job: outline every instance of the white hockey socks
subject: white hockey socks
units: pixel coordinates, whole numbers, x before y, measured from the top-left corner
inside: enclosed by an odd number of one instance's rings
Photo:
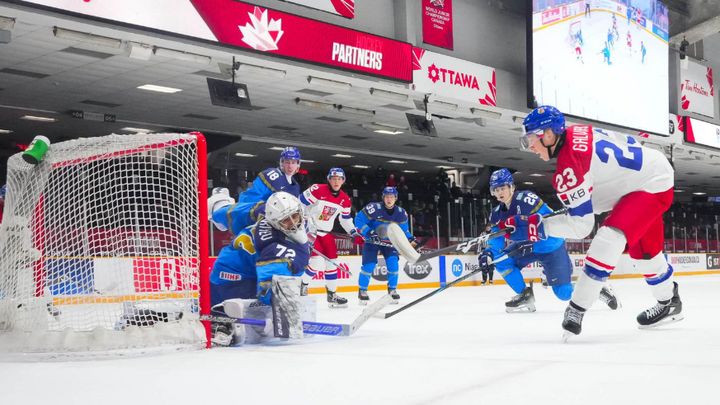
[[[659,301],[665,301],[670,300],[673,296],[673,268],[667,262],[664,254],[661,252],[649,260],[643,260],[633,259],[632,261],[637,271],[641,273],[645,278],[645,280],[650,287],[655,298]]]
[[[620,259],[626,244],[626,239],[621,231],[611,227],[604,226],[599,229],[590,246],[585,261],[585,266],[574,289],[573,295],[571,300],[577,305],[585,309],[589,309],[598,298],[600,291],[611,273]]]

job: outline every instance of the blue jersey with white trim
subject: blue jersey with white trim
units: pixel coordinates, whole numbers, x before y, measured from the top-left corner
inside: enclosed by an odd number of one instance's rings
[[[281,191],[287,192],[296,197],[300,196],[300,186],[293,177],[289,183],[287,177],[279,168],[267,168],[259,174],[247,190],[240,194],[238,198],[238,203],[256,203],[260,201],[266,201],[270,195],[276,192]]]
[[[493,225],[492,232],[499,231],[498,223],[512,216],[519,215],[528,216],[537,213],[541,215],[546,215],[554,211],[538,196],[534,192],[524,190],[515,192],[508,208],[501,203],[491,211],[490,221]],[[533,244],[533,252],[538,253],[546,253],[554,251],[564,244],[564,239],[555,237],[549,237]],[[495,238],[488,241],[488,247],[495,257],[498,257],[505,246],[505,242],[504,238]],[[526,240],[526,236],[516,233],[510,235],[510,240],[515,241],[521,241]]]
[[[366,205],[355,217],[355,226],[364,237],[368,237],[372,231],[376,231],[378,227],[387,225],[391,223],[397,223],[409,239],[413,238],[408,225],[408,216],[405,210],[399,206],[394,206],[390,209],[385,208],[383,203],[373,202]]]

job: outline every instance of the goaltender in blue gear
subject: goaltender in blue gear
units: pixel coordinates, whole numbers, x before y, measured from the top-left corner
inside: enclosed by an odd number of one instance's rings
[[[397,250],[393,248],[386,234],[387,224],[394,223],[398,224],[412,245],[415,246],[415,237],[410,233],[408,225],[408,215],[404,209],[395,205],[399,194],[395,187],[384,187],[382,194],[383,203],[373,202],[366,205],[355,217],[355,225],[359,232],[365,240],[362,251],[362,265],[359,277],[359,288],[358,297],[360,305],[367,305],[369,297],[367,292],[371,276],[377,264],[377,253],[382,253],[386,261],[388,276],[388,291],[396,304],[400,297],[396,290],[398,282],[399,270],[399,255]],[[379,244],[388,244],[383,247]]]
[[[534,262],[538,262],[542,265],[548,284],[558,299],[566,301],[571,298],[573,290],[571,279],[573,269],[571,260],[567,252],[564,239],[545,236],[541,217],[554,212],[540,197],[531,191],[516,191],[512,174],[508,169],[504,168],[492,173],[490,180],[490,193],[501,203],[493,209],[490,218],[492,226],[491,233],[507,228],[518,228],[504,238],[496,238],[488,241],[488,246],[479,256],[480,268],[489,268],[494,258],[507,254],[507,259],[495,263],[498,272],[517,295],[505,303],[507,313],[525,310],[535,312],[533,285],[527,286],[521,272],[522,268]],[[617,301],[607,288],[601,294],[601,298],[611,307],[617,308]],[[521,221],[520,216],[531,219]]]

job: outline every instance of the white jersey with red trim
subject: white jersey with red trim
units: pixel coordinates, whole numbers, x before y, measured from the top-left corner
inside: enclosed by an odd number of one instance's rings
[[[340,190],[335,196],[328,184],[314,184],[302,193],[300,200],[307,206],[307,211],[308,215],[312,220],[320,232],[331,232],[333,228],[336,217],[340,216],[340,223],[344,230],[349,233],[354,227],[353,221],[351,215],[351,199],[344,191]]]
[[[674,186],[674,171],[665,155],[659,151],[641,146],[639,142],[630,136],[585,125],[567,127],[565,142],[558,155],[556,171],[553,178],[553,186],[564,205],[570,208],[570,215],[579,216],[610,211],[623,196],[636,191],[655,193],[666,191]]]

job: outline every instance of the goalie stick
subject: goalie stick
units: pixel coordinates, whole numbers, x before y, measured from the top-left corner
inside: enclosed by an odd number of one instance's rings
[[[481,235],[477,237],[455,245],[448,246],[444,248],[424,253],[417,252],[408,241],[400,227],[394,223],[390,223],[387,230],[388,237],[398,252],[411,264],[431,259],[449,253],[467,253],[474,247],[491,239],[502,236],[509,232],[509,229],[504,229],[494,232]],[[545,215],[541,218],[546,219],[554,216],[566,214],[567,210],[566,208]]]
[[[359,316],[350,324],[338,324],[307,321],[303,321],[303,332],[309,334],[313,334],[331,336],[351,336],[371,317],[392,301],[391,295],[385,295],[364,309]],[[236,318],[223,316],[207,315],[202,315],[200,319],[206,321],[243,324],[264,327],[266,326],[267,321],[262,319]]]

